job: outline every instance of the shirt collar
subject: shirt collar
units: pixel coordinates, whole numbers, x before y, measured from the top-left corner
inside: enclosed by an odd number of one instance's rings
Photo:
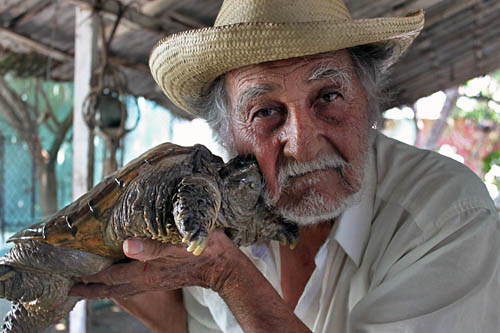
[[[333,231],[332,236],[338,242],[345,252],[353,261],[358,266],[359,266],[368,238],[370,231],[376,188],[376,168],[374,148],[369,151],[368,160],[366,167],[363,187],[364,192],[360,202],[356,205],[347,209],[339,218],[337,222],[337,227]]]

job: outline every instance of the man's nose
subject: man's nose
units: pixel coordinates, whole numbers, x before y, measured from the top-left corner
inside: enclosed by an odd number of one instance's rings
[[[298,161],[310,161],[315,159],[325,147],[327,142],[323,132],[323,130],[319,119],[315,119],[314,115],[310,114],[307,110],[300,109],[296,110],[291,110],[282,132],[281,141],[284,147],[283,150],[285,156],[294,158]]]

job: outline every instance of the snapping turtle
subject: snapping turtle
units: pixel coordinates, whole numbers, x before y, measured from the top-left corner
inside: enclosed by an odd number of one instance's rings
[[[221,158],[212,154],[205,146],[183,147],[168,143],[164,143],[143,154],[104,180],[87,193],[46,220],[20,231],[9,239],[16,244],[0,261],[0,297],[13,301],[13,307],[6,317],[2,332],[30,332],[41,331],[70,311],[79,298],[66,296],[74,283],[72,278],[96,273],[125,257],[122,251],[122,242],[129,237],[145,237],[173,243],[185,243],[188,251],[198,254],[205,248],[208,233],[215,228],[221,228],[238,246],[251,244],[258,241],[275,239],[294,246],[298,232],[297,226],[278,216],[264,205],[261,195],[264,187],[264,182],[254,157],[239,156],[224,164]]]

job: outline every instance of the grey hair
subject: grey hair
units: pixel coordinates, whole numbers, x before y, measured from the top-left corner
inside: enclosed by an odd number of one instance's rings
[[[369,108],[369,119],[371,126],[377,126],[381,118],[381,112],[390,99],[390,95],[387,90],[388,84],[388,68],[392,59],[394,52],[393,46],[389,44],[371,44],[353,47],[348,49],[352,59],[356,73],[365,91]],[[207,92],[203,95],[195,99],[187,100],[187,104],[195,113],[205,119],[214,132],[216,141],[231,153],[235,153],[233,134],[231,130],[230,123],[229,103],[227,93],[225,89],[225,80],[223,74],[213,81]]]
[[[365,91],[369,110],[369,118],[370,124],[374,127],[378,127],[382,118],[382,112],[391,100],[391,95],[389,91],[389,68],[392,63],[396,45],[387,44],[371,44],[356,46],[348,49],[352,59],[358,78],[362,85]]]
[[[230,153],[234,152],[234,142],[232,132],[230,129],[229,108],[229,103],[225,86],[224,74],[215,79],[205,94],[202,95],[197,98],[191,98],[186,101],[187,104],[194,113],[205,119],[212,130],[216,141]]]
[[[310,81],[322,79],[328,79],[338,84],[342,88],[347,88],[345,89],[351,88],[352,76],[350,72],[336,67],[332,65],[323,63],[317,68],[314,71],[308,79]]]

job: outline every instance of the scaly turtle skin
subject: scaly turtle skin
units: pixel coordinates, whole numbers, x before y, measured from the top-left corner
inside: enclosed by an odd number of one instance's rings
[[[6,318],[1,332],[36,332],[44,330],[69,312],[80,298],[66,296],[74,283],[72,278],[96,273],[125,258],[121,248],[125,239],[132,237],[150,238],[173,243],[183,242],[196,255],[205,249],[208,233],[216,228],[222,229],[239,246],[266,240],[277,240],[294,246],[298,233],[297,225],[284,220],[265,207],[262,198],[264,182],[254,157],[237,157],[226,164],[203,146],[185,147],[165,143],[150,150],[104,180],[87,193],[46,220],[20,231],[8,240],[15,242],[14,246],[0,261],[0,297],[13,301],[13,307]]]

